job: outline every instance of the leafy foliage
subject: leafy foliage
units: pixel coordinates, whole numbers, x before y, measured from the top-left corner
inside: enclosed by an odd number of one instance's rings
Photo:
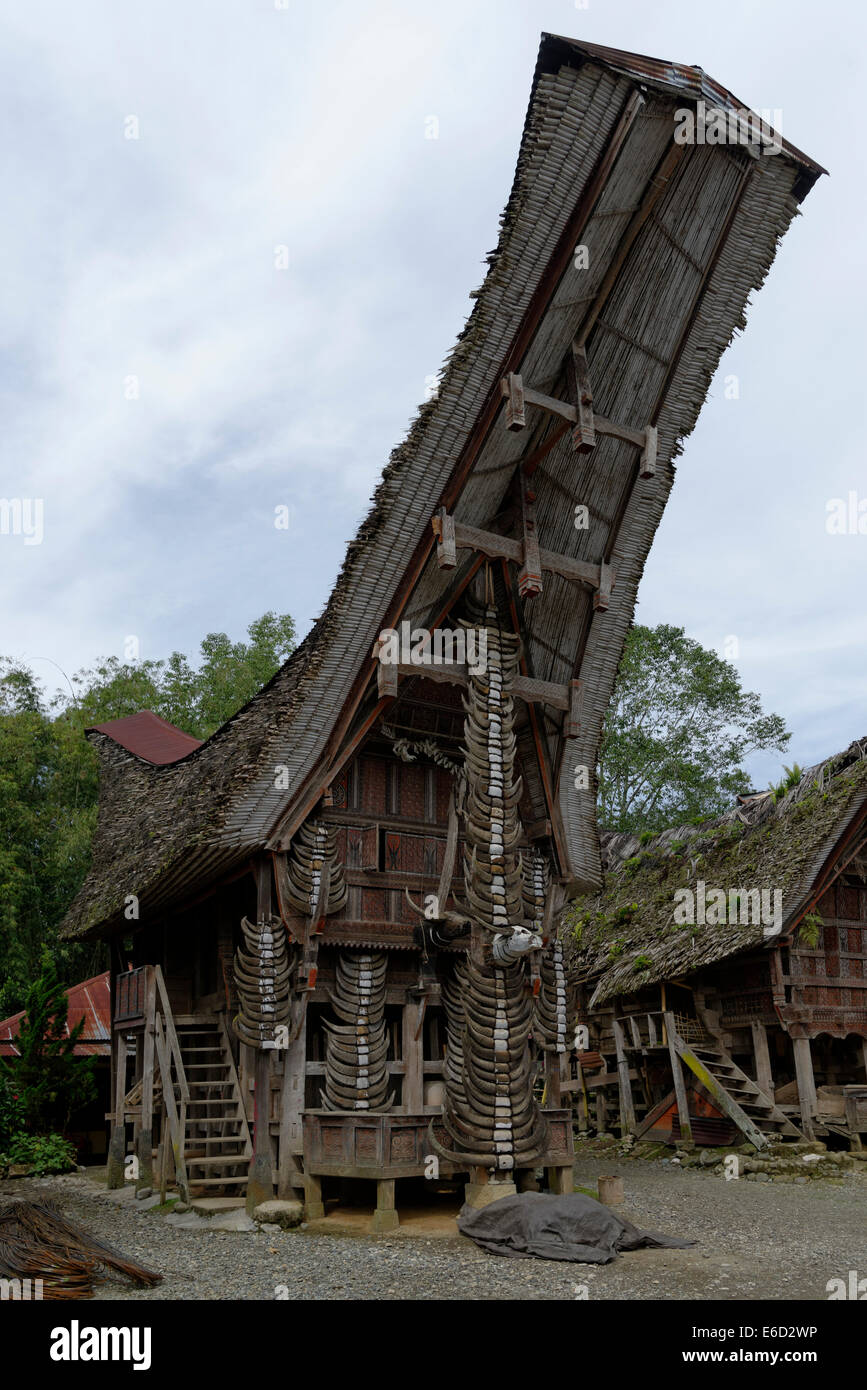
[[[268,612],[248,626],[247,641],[234,642],[224,633],[210,633],[202,641],[197,665],[176,651],[166,661],[122,662],[112,657],[73,677],[73,694],[58,692],[51,698],[29,668],[0,657],[0,1019],[23,1007],[26,985],[39,973],[42,947],[49,944],[61,975],[68,980],[87,978],[106,968],[102,943],[61,943],[56,930],[86,873],[96,820],[98,783],[96,755],[83,734],[88,726],[149,709],[197,737],[205,738],[242,707],[274,674],[296,645],[293,618]]]
[[[64,1130],[72,1112],[96,1097],[95,1058],[81,1058],[73,1055],[84,1026],[83,1018],[67,1031],[68,998],[59,980],[55,961],[47,949],[43,953],[41,973],[27,991],[26,1014],[20,1025],[17,1038],[18,1058],[0,1059],[0,1071],[8,1082],[15,1083],[24,1127],[33,1133],[47,1133],[53,1126]]]
[[[628,831],[656,832],[675,824],[722,813],[747,783],[743,762],[752,751],[785,748],[790,738],[780,715],[762,713],[759,695],[742,691],[736,668],[685,635],[684,629],[664,624],[653,628],[637,625],[629,632],[606,721],[599,762],[599,823],[606,828]]]
[[[21,1129],[23,1122],[22,1110],[16,1086],[12,1079],[0,1071],[0,1152],[14,1134],[18,1133]]]
[[[817,913],[813,912],[805,915],[799,925],[798,932],[798,941],[810,949],[816,949],[819,944],[821,931],[824,926],[823,918]]]
[[[784,778],[776,785],[772,784],[769,790],[775,803],[787,794],[787,792],[799,783],[803,775],[803,769],[796,763],[791,767],[784,765]]]
[[[0,1172],[12,1165],[28,1165],[30,1173],[37,1175],[69,1171],[76,1166],[76,1151],[74,1145],[57,1133],[38,1135],[19,1133],[13,1137],[4,1150],[0,1152]]]
[[[200,643],[200,664],[195,669],[184,654],[175,651],[168,659],[123,663],[114,656],[89,669],[80,671],[72,678],[76,694],[75,716],[82,728],[148,709],[199,739],[207,738],[249,700],[268,681],[296,647],[295,621],[289,616],[268,612],[248,626],[248,641],[232,642],[225,633],[210,633]]]

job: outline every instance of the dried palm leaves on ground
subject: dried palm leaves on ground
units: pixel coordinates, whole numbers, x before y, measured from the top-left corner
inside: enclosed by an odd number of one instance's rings
[[[42,1299],[92,1298],[95,1284],[113,1273],[124,1275],[136,1285],[150,1287],[162,1281],[162,1275],[146,1269],[125,1257],[118,1251],[65,1218],[58,1204],[49,1199],[37,1202],[18,1199],[0,1202],[0,1278],[42,1280]]]

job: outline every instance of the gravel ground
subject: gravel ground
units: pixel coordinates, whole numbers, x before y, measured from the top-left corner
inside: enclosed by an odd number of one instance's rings
[[[592,1188],[599,1173],[618,1173],[625,1179],[626,1201],[620,1213],[640,1227],[694,1239],[697,1247],[684,1250],[645,1250],[624,1254],[609,1266],[566,1265],[538,1260],[511,1260],[489,1256],[462,1237],[325,1235],[267,1227],[251,1233],[182,1230],[166,1224],[159,1213],[141,1212],[134,1203],[113,1202],[90,1178],[78,1176],[0,1183],[0,1194],[25,1196],[51,1194],[61,1200],[65,1213],[142,1263],[165,1274],[164,1282],[151,1291],[132,1290],[113,1281],[98,1287],[97,1298],[141,1300],[275,1299],[507,1299],[826,1300],[826,1281],[854,1270],[867,1277],[867,1177],[859,1174],[836,1180],[814,1180],[805,1185],[727,1181],[714,1174],[651,1162],[580,1159],[576,1165],[576,1183]]]

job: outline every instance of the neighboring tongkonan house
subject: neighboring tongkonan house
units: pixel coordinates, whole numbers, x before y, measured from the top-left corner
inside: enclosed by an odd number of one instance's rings
[[[721,819],[674,828],[651,838],[612,833],[602,835],[606,871],[603,891],[571,905],[562,932],[578,1022],[589,1029],[571,1086],[583,1126],[621,1124],[624,1133],[674,1142],[691,1139],[708,1145],[747,1141],[763,1147],[775,1137],[842,1137],[859,1149],[867,1118],[867,739],[807,771],[785,795],[771,792],[744,798]]]

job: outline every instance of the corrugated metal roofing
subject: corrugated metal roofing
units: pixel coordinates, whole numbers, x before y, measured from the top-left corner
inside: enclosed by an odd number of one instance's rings
[[[78,1056],[110,1056],[110,996],[109,973],[105,972],[68,989],[67,1035],[83,1017],[85,1021],[81,1036],[73,1052]],[[14,1057],[19,1055],[15,1042],[24,1015],[23,1010],[0,1023],[0,1057]]]
[[[147,709],[135,714],[93,726],[93,731],[105,734],[128,751],[154,765],[165,765],[176,762],[201,746],[202,742]]]

